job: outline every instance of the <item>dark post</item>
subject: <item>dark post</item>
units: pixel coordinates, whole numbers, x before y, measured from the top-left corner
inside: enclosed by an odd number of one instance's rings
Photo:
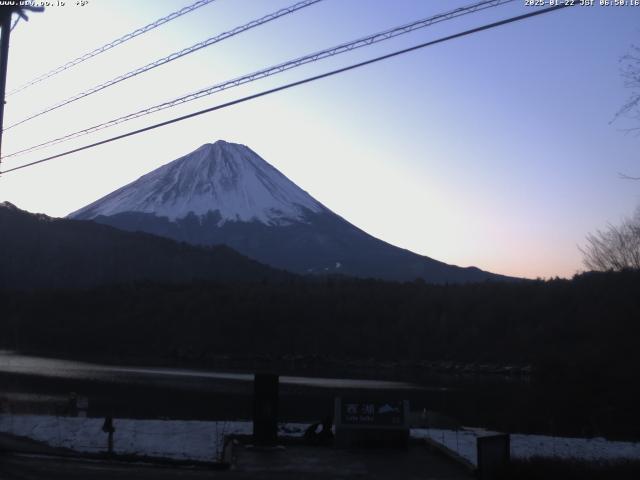
[[[114,452],[113,447],[113,435],[115,431],[115,428],[113,424],[113,420],[112,416],[107,416],[103,424],[102,430],[108,434],[108,454],[112,456]]]
[[[507,433],[506,434],[478,437],[477,442],[478,476],[479,480],[493,480],[502,477],[510,462],[510,437]]]
[[[1,29],[0,52],[0,158],[2,151],[2,138],[4,122],[4,113],[5,97],[6,81],[8,62],[9,45],[11,26],[11,16],[13,11],[13,7],[6,7],[0,7],[0,25]]]
[[[255,444],[265,446],[274,446],[277,441],[278,398],[279,376],[274,374],[255,374],[254,381],[253,429],[253,435]]]

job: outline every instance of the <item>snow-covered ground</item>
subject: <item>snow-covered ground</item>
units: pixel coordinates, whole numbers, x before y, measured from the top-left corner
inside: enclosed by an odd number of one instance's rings
[[[221,457],[224,437],[230,434],[252,434],[252,425],[251,421],[193,421],[114,419],[114,449],[116,453],[152,456],[184,460],[215,461]],[[44,442],[53,447],[62,447],[83,452],[105,452],[107,448],[107,434],[102,431],[103,419],[96,418],[66,417],[39,415],[0,415],[0,431],[30,438]],[[529,458],[533,456],[604,460],[640,459],[640,442],[627,442],[611,441],[601,438],[567,438],[536,435],[511,434],[511,453],[514,458]],[[415,428],[410,431],[413,438],[428,438],[455,452],[473,464],[477,464],[476,443],[478,437],[494,432],[478,429],[449,430],[437,429]],[[289,423],[280,425],[280,435],[301,436],[308,425]]]
[[[216,461],[221,457],[225,434],[252,434],[252,423],[248,421],[186,421],[114,419],[114,452],[121,454],[130,454],[151,456],[183,460]],[[82,452],[97,453],[107,451],[108,435],[102,431],[104,419],[94,418],[47,416],[42,415],[0,415],[0,431],[26,437],[44,442],[53,447],[62,447]],[[307,425],[293,424],[281,424],[280,435],[302,435]]]
[[[617,460],[640,459],[640,442],[632,442],[612,441],[601,438],[577,438],[557,437],[538,435],[510,434],[511,454],[513,458],[549,457],[582,459],[587,460]],[[476,442],[478,437],[496,433],[478,429],[448,430],[419,428],[411,430],[411,436],[415,438],[428,438],[444,446],[467,460],[477,466],[477,457]]]

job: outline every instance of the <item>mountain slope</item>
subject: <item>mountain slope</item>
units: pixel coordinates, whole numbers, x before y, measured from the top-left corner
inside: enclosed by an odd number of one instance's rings
[[[45,215],[28,213],[6,202],[0,205],[0,288],[18,289],[45,288],[71,288],[149,280],[161,282],[185,282],[195,280],[226,281],[256,281],[289,278],[289,274],[275,270],[245,257],[225,246],[207,247],[198,247],[143,233],[131,233],[91,222],[52,218]]]
[[[339,273],[347,275],[402,281],[420,278],[433,283],[463,283],[507,278],[472,267],[463,268],[448,264],[401,249],[373,237],[334,213],[297,186],[246,146],[219,141],[213,144],[206,144],[189,154],[161,167],[70,215],[70,218],[92,220],[130,231],[143,231],[198,245],[226,244],[242,253],[263,263],[298,273]]]

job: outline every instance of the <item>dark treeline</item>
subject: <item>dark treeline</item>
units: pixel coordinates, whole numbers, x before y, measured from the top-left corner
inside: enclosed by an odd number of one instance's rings
[[[202,283],[183,285],[140,284],[80,290],[0,292],[4,327],[1,342],[6,347],[79,356],[91,353],[120,358],[135,356],[169,357],[179,350],[192,352],[195,359],[213,355],[322,355],[343,358],[373,358],[377,360],[447,360],[473,363],[530,364],[547,376],[588,371],[614,379],[640,373],[640,272],[582,274],[571,280],[562,280],[444,286],[427,285],[421,282],[400,284],[380,281],[334,278],[311,280],[293,278],[284,282],[229,285]]]

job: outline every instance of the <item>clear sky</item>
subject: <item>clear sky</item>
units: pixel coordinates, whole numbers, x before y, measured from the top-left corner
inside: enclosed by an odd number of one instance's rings
[[[207,142],[222,139],[247,145],[321,202],[360,228],[385,241],[446,262],[524,277],[570,276],[582,269],[579,247],[587,233],[631,214],[640,198],[640,183],[618,179],[618,171],[640,176],[639,137],[621,132],[631,121],[610,122],[630,92],[624,88],[619,61],[632,44],[640,44],[640,7],[573,7],[432,47],[377,64],[3,176],[0,180],[0,198],[30,211],[61,217]],[[473,2],[454,0],[327,0],[193,54],[5,132],[4,154],[282,61]],[[158,28],[62,74],[7,99],[5,126],[71,95],[199,41],[296,2],[292,0],[220,0]],[[11,35],[8,82],[9,90],[48,70],[192,2],[192,0],[89,0],[85,6],[67,0],[65,7],[52,7],[17,24]],[[82,139],[6,161],[6,168],[145,125],[485,23],[533,10],[520,1],[448,22],[148,116]]]

